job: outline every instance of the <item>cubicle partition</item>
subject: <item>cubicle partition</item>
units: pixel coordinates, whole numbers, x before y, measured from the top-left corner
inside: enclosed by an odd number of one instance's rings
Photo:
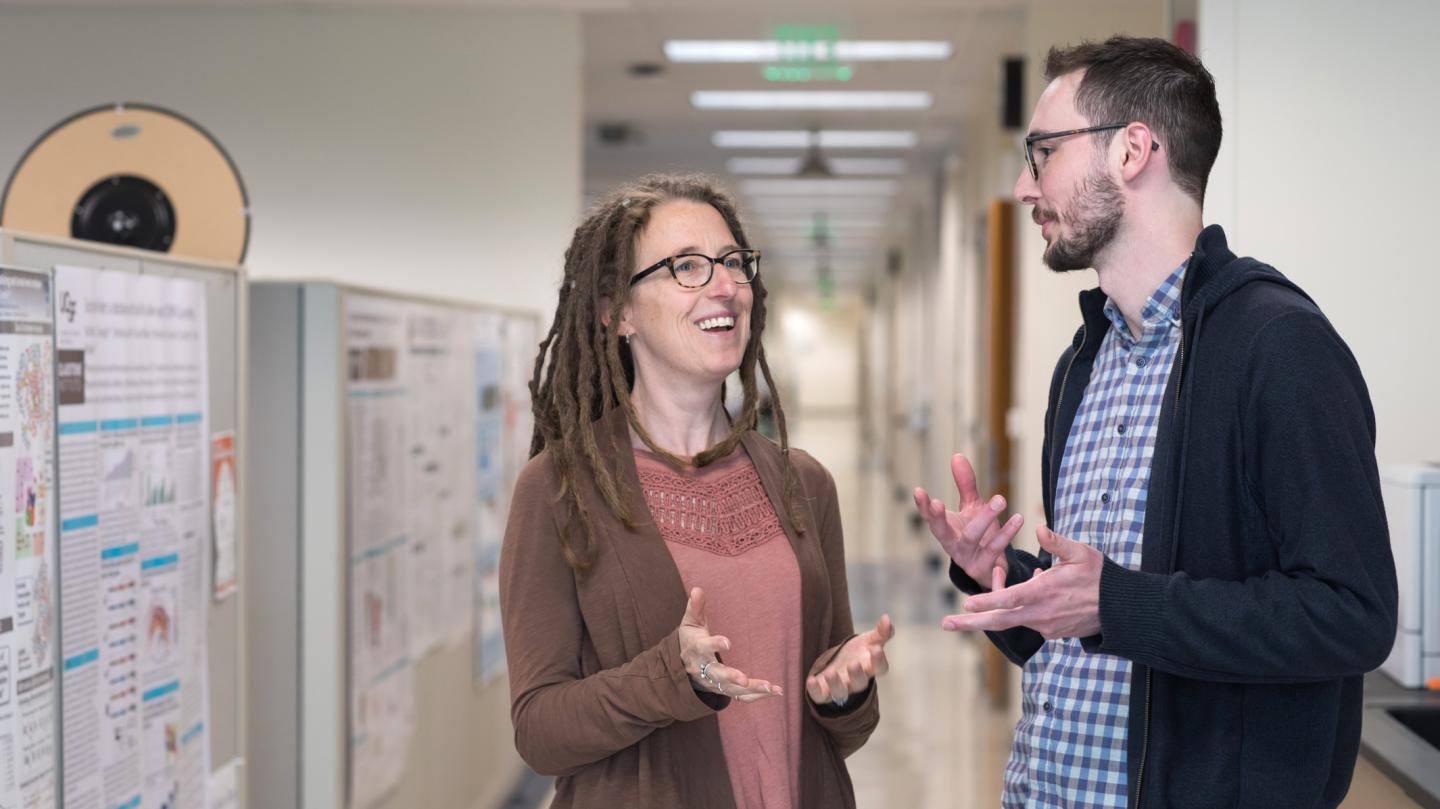
[[[253,805],[276,809],[307,807],[469,809],[494,805],[522,771],[509,739],[496,569],[510,486],[527,456],[531,429],[527,383],[539,338],[535,317],[479,306],[408,297],[323,282],[271,282],[252,285],[250,334],[253,480],[247,580],[255,583],[249,606],[251,745],[248,776]]]
[[[246,807],[242,771],[246,742],[244,539],[246,285],[243,268],[0,230],[0,298],[4,304],[3,393],[17,399],[17,430],[0,435],[0,448],[17,470],[3,480],[0,512],[17,540],[5,559],[25,575],[0,600],[16,609],[5,628],[28,627],[25,648],[0,651],[0,720],[15,720],[6,730],[0,781],[3,805],[199,809]]]

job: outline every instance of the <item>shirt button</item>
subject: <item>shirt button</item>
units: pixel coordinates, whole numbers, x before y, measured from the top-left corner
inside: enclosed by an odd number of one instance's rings
[[[1147,361],[1145,357],[1140,357],[1135,359],[1135,365],[1142,368],[1146,366]]]
[[[1126,425],[1120,424],[1117,428],[1117,434],[1123,435],[1126,433],[1127,429]]]
[[[1101,502],[1106,504],[1110,501],[1110,497],[1109,493],[1103,493],[1100,498]]]
[[[1042,706],[1044,711],[1048,713],[1052,710],[1052,703],[1047,699]]]

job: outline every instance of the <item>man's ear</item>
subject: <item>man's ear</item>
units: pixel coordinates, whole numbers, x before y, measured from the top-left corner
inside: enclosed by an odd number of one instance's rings
[[[1154,138],[1152,130],[1145,124],[1136,122],[1129,125],[1118,135],[1124,150],[1121,168],[1123,178],[1127,181],[1133,181],[1148,165],[1160,145]]]

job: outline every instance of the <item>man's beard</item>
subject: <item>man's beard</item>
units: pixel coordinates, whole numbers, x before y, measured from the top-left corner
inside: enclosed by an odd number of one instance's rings
[[[1124,201],[1117,183],[1098,166],[1077,186],[1072,198],[1072,210],[1058,217],[1054,211],[1041,212],[1038,206],[1031,215],[1038,221],[1057,218],[1070,227],[1070,238],[1055,237],[1044,253],[1044,261],[1054,271],[1060,273],[1091,268],[1095,263],[1095,256],[1109,245],[1117,233],[1124,214]]]

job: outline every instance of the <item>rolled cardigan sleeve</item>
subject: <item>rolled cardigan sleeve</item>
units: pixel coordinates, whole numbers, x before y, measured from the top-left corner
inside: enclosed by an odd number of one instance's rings
[[[830,594],[832,615],[831,634],[827,648],[811,666],[809,674],[813,675],[824,668],[846,641],[855,635],[848,592],[843,535],[838,500],[833,478],[819,463],[807,458],[817,471],[818,482],[807,481],[808,494],[815,498],[813,512],[819,521],[814,528],[824,556],[831,588]],[[805,701],[810,715],[831,737],[842,756],[847,756],[862,747],[878,724],[879,718],[878,684],[873,680],[860,704],[843,713],[824,712],[806,696]]]
[[[621,666],[586,675],[581,670],[585,625],[577,594],[575,574],[562,554],[554,498],[559,489],[547,454],[540,455],[525,466],[516,485],[501,551],[499,578],[502,621],[508,661],[516,749],[530,767],[541,774],[565,775],[635,744],[658,728],[707,716],[729,704],[727,698],[696,692],[682,661],[676,632]]]

